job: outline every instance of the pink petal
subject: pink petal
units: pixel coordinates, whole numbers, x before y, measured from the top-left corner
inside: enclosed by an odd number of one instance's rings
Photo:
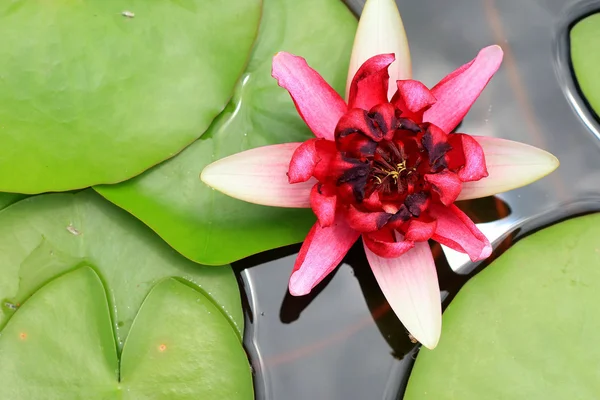
[[[463,200],[484,197],[504,192],[518,188],[539,180],[553,171],[560,165],[558,159],[548,152],[532,146],[513,141],[488,137],[473,137],[481,146],[485,155],[488,176],[478,181],[463,183],[463,188],[457,200]]]
[[[320,160],[315,145],[318,139],[309,139],[298,147],[294,152],[289,163],[289,168],[287,174],[289,179],[289,183],[293,184],[294,183],[304,182],[308,180],[312,177],[316,165]]]
[[[435,103],[436,99],[428,88],[421,82],[414,80],[400,80],[396,82],[398,90],[391,101],[403,112],[402,116],[410,118],[416,121],[421,120],[423,111]]]
[[[351,247],[356,241],[361,234],[351,229],[345,222],[343,216],[338,215],[332,225],[328,227],[321,227],[317,222],[312,228],[304,242],[297,258],[289,283],[289,293],[295,296],[301,296],[307,294],[332,271],[336,268]]]
[[[453,203],[460,194],[462,187],[462,182],[458,175],[448,170],[444,170],[435,174],[428,174],[424,175],[424,179],[432,185],[434,190],[439,196],[441,202],[445,205],[449,205]]]
[[[378,283],[389,304],[411,335],[429,349],[435,348],[440,338],[442,318],[440,292],[434,260],[431,251],[427,242],[415,243],[415,247],[399,258],[383,258],[374,253],[365,245],[366,255]]]
[[[437,225],[437,220],[427,221],[423,218],[415,219],[414,218],[409,221],[407,230],[405,235],[405,239],[409,241],[418,242],[427,241],[432,237],[435,232]]]
[[[484,151],[474,137],[464,134],[450,134],[448,141],[453,149],[448,152],[448,166],[450,169],[454,157],[460,160],[463,165],[458,172],[458,177],[464,182],[476,181],[488,176]]]
[[[431,204],[428,211],[431,216],[437,220],[437,227],[432,239],[455,250],[468,254],[471,260],[475,262],[486,258],[491,254],[492,250],[491,244],[485,236],[465,214],[455,205],[451,205],[447,207],[439,204]]]
[[[408,42],[400,14],[394,0],[368,0],[362,10],[351,56],[346,91],[346,98],[348,99],[352,79],[356,72],[365,61],[378,54],[395,54],[396,61],[392,63],[389,69],[390,81],[387,98],[391,98],[396,89],[394,82],[398,80],[411,78],[411,63]]]
[[[503,57],[503,50],[498,46],[494,45],[482,49],[474,60],[453,72],[437,84],[431,91],[438,101],[428,110],[424,114],[423,120],[436,125],[449,134],[462,120],[500,65]]]
[[[320,138],[334,140],[334,131],[337,123],[347,108],[343,100],[327,82],[313,69],[308,66],[305,59],[285,52],[279,52],[273,57],[272,76],[277,79],[279,86],[288,90],[300,115],[315,135]]]
[[[219,160],[205,167],[201,174],[201,180],[213,188],[220,191],[229,196],[252,203],[277,207],[306,208],[310,207],[309,195],[312,188],[317,181],[313,179],[303,183],[293,184],[288,183],[287,171],[292,155],[302,143],[289,143],[262,147],[245,151]]]
[[[381,54],[368,59],[359,69],[353,79],[350,88],[348,100],[348,108],[360,108],[365,110],[369,110],[376,105],[388,102],[387,94],[389,81],[388,66],[393,62],[395,58],[393,54]]]
[[[367,212],[361,211],[352,205],[350,205],[346,212],[346,218],[351,228],[360,232],[372,232],[382,228],[393,215],[385,212]]]
[[[317,183],[313,188],[310,195],[310,204],[313,211],[317,217],[321,227],[327,227],[332,225],[334,221],[336,212],[337,198],[335,191],[335,187],[325,184]]]
[[[379,231],[363,234],[363,242],[372,252],[383,258],[395,258],[401,256],[414,247],[414,242],[406,240],[401,237],[396,237],[394,231],[387,229],[383,229]]]

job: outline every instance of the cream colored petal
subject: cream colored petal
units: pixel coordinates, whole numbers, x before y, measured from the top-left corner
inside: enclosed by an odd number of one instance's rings
[[[396,90],[395,80],[411,79],[412,75],[409,46],[401,17],[394,0],[367,0],[361,15],[354,43],[348,74],[346,92],[346,99],[348,99],[349,87],[356,72],[367,59],[379,54],[394,53],[397,60],[389,67],[390,83],[388,90],[389,98]]]
[[[313,177],[308,182],[289,184],[287,174],[291,157],[296,149],[302,143],[288,143],[283,144],[261,147],[235,154],[217,161],[205,167],[201,174],[201,180],[209,186],[231,197],[256,204],[278,207],[301,208],[310,208],[310,192],[316,181]]]
[[[364,247],[369,264],[380,287],[391,307],[411,335],[426,347],[432,349],[436,347],[440,337],[442,320],[441,299],[436,269],[431,251],[427,242],[417,242],[413,248],[398,258],[384,258],[375,254],[365,245]]]
[[[489,176],[478,181],[463,183],[462,190],[457,200],[473,199],[493,195],[511,190],[527,185],[544,177],[556,169],[559,165],[558,159],[552,154],[538,148],[518,142],[503,139],[487,137],[474,137],[482,147],[484,152],[486,165]]]

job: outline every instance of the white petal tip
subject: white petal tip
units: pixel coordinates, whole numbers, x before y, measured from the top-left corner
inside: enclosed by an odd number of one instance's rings
[[[411,335],[425,347],[431,350],[435,349],[438,345],[441,334],[441,329],[435,331],[427,332],[423,332],[418,335],[411,333]]]
[[[291,295],[296,297],[308,295],[311,291],[311,288],[307,288],[301,284],[301,276],[299,276],[298,272],[294,272],[291,276],[289,281],[288,290]]]

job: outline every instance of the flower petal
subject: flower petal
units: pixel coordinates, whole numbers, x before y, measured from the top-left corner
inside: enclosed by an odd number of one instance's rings
[[[408,229],[406,230],[405,239],[411,241],[418,242],[427,241],[434,235],[437,224],[437,221],[429,218],[424,218],[423,216],[418,219],[414,218],[408,222]]]
[[[368,110],[378,104],[387,103],[388,99],[387,95],[389,82],[388,66],[394,61],[394,54],[380,54],[368,59],[359,69],[354,76],[351,83],[348,100],[348,108],[359,108]]]
[[[438,101],[424,113],[423,120],[435,124],[447,133],[451,132],[461,121],[499,67],[503,57],[503,51],[499,46],[495,45],[482,49],[474,60],[453,72],[437,84],[431,91]]]
[[[414,80],[398,80],[397,85],[398,90],[394,95],[391,102],[402,111],[402,116],[413,120],[414,121],[421,121],[425,110],[436,102],[436,99],[429,89],[421,82]]]
[[[452,149],[447,153],[448,167],[453,170],[452,163],[459,162],[462,166],[458,171],[458,176],[463,182],[476,181],[488,176],[484,151],[474,137],[464,134],[449,134],[448,141]]]
[[[468,254],[471,260],[475,262],[486,258],[491,254],[492,250],[491,244],[486,237],[475,225],[457,206],[453,205],[446,207],[439,204],[431,204],[428,210],[430,216],[437,220],[437,227],[432,239],[455,250]]]
[[[316,147],[316,143],[318,139],[309,139],[296,148],[289,163],[289,168],[287,174],[289,179],[289,183],[291,184],[308,181],[312,177],[315,167],[320,160]]]
[[[428,174],[424,175],[424,180],[432,184],[433,189],[439,196],[441,202],[445,205],[450,205],[456,200],[460,193],[462,188],[462,182],[457,174],[447,170],[444,170],[435,174]]]
[[[217,161],[205,167],[201,174],[201,180],[209,186],[229,196],[252,203],[277,207],[306,208],[310,207],[309,193],[317,180],[312,179],[306,182],[295,184],[290,184],[286,175],[292,154],[302,143],[289,143],[283,144],[261,147],[235,154]]]
[[[279,86],[288,90],[300,115],[312,131],[318,137],[333,140],[335,127],[340,118],[345,112],[347,108],[345,103],[339,95],[315,70],[308,66],[305,59],[285,52],[279,52],[273,57],[272,76],[277,79]]]
[[[361,211],[352,205],[350,205],[346,212],[346,217],[350,227],[360,232],[372,232],[382,228],[393,215],[385,212],[367,212]]]
[[[401,79],[408,79],[412,77],[409,46],[400,14],[394,0],[368,0],[362,10],[353,47],[348,76],[346,91],[346,99],[349,99],[350,88],[353,77],[364,62],[375,55],[390,53],[395,54],[396,61],[392,63],[389,69],[390,83],[388,87],[388,99],[392,96],[396,89],[394,82]]]
[[[401,256],[414,247],[414,242],[406,240],[400,236],[395,236],[394,231],[387,229],[383,229],[378,231],[363,234],[363,243],[374,253],[383,258],[395,258]]]
[[[318,183],[314,185],[310,195],[310,204],[313,211],[317,217],[319,222],[322,227],[327,227],[333,224],[335,217],[337,201],[337,197],[335,193],[335,188],[327,184]]]
[[[382,291],[393,310],[412,336],[429,349],[435,348],[440,338],[442,318],[440,291],[434,260],[431,251],[427,242],[415,243],[415,247],[399,258],[383,258],[374,253],[365,245],[366,255],[375,277]]]
[[[306,295],[334,269],[336,268],[350,248],[356,241],[361,234],[353,230],[346,224],[342,215],[337,215],[333,224],[328,227],[321,227],[318,222],[313,226],[302,246],[292,272],[289,283],[289,293],[295,296],[299,296]]]
[[[557,158],[544,150],[525,144],[509,140],[487,137],[473,137],[483,148],[488,173],[487,177],[475,182],[464,182],[458,200],[474,199],[504,192],[524,186],[540,179],[552,172],[560,165]]]

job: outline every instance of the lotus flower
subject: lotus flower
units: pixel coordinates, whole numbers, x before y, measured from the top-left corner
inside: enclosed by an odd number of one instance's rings
[[[257,204],[281,207],[311,207],[317,218],[298,255],[289,283],[290,294],[298,296],[306,295],[338,265],[354,243],[361,237],[368,260],[379,285],[394,311],[412,335],[429,349],[437,346],[441,331],[441,310],[439,288],[434,261],[428,243],[431,239],[470,256],[472,261],[482,260],[491,254],[492,246],[471,220],[453,203],[457,200],[487,196],[519,187],[545,176],[559,166],[556,158],[545,151],[513,141],[452,133],[499,67],[504,53],[499,46],[486,47],[471,61],[455,70],[430,89],[420,82],[410,79],[410,58],[401,20],[393,0],[368,0],[361,18],[351,61],[346,103],[303,58],[282,51],[273,58],[272,75],[290,94],[299,113],[316,137],[303,143],[288,143],[252,149],[220,160],[206,167],[201,176],[204,182],[230,196]],[[387,37],[392,40],[372,40]]]

